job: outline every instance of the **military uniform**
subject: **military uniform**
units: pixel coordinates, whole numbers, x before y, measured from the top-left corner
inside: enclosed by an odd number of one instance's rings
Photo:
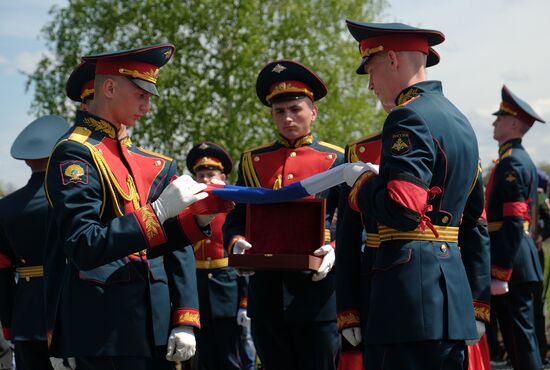
[[[252,335],[262,364],[268,369],[333,369],[339,342],[336,325],[335,275],[333,270],[323,280],[312,282],[310,272],[257,271],[250,279],[248,312],[252,320]],[[343,149],[318,140],[314,135],[308,134],[291,143],[281,135],[276,142],[244,152],[241,157],[237,185],[278,189],[334,167],[343,162]],[[264,104],[270,106],[270,98],[279,95],[302,97],[308,94],[314,102],[326,94],[326,88],[318,77],[302,65],[291,61],[275,61],[264,67],[257,80],[257,95]],[[245,236],[246,214],[245,204],[238,204],[234,210],[228,214],[224,228],[224,243],[230,251],[235,242]],[[326,229],[330,226],[338,200],[339,189],[334,188],[316,196],[326,199]],[[330,242],[330,233],[327,229],[326,243]]]
[[[477,338],[473,301],[461,255],[461,249],[479,246],[458,245],[460,221],[464,211],[474,199],[467,189],[475,189],[477,196],[483,197],[480,186],[475,186],[478,172],[478,151],[475,133],[465,116],[443,96],[440,81],[422,81],[406,88],[397,95],[395,105],[384,122],[379,174],[369,170],[359,177],[350,190],[349,201],[351,208],[375,219],[378,225],[380,244],[372,267],[369,304],[364,333],[366,368],[403,369],[421,368],[425,369],[462,368],[465,356],[465,340]],[[438,63],[437,53],[430,47],[444,41],[444,36],[438,31],[418,29],[400,24],[372,24],[348,21],[348,29],[359,43],[363,59],[358,73],[366,73],[365,66],[371,56],[382,50],[405,50],[420,51],[427,55],[427,66]],[[482,215],[473,213],[471,217],[476,220]]]
[[[44,288],[43,273],[44,245],[46,238],[46,223],[48,207],[43,185],[45,174],[44,169],[33,173],[25,186],[0,200],[0,275],[3,297],[0,301],[0,317],[6,338],[11,340],[15,345],[16,364],[18,369],[51,369],[47,346],[46,313],[43,292]],[[34,160],[41,159],[45,161],[58,138],[68,130],[69,125],[63,118],[56,116],[44,116],[30,123],[13,143],[12,156],[17,159]],[[13,285],[16,273],[18,278],[16,289]]]
[[[106,366],[115,358],[124,358],[130,368],[159,368],[160,362],[157,347],[166,345],[170,327],[183,325],[200,328],[193,249],[187,246],[208,236],[206,229],[198,226],[193,215],[187,210],[161,224],[151,206],[176,173],[176,163],[170,158],[135,146],[128,139],[118,140],[116,125],[87,112],[79,111],[72,129],[57,144],[49,161],[46,179],[46,193],[51,207],[45,269],[48,322],[51,338],[51,352],[57,356],[76,356],[83,366],[96,367]],[[85,58],[96,63],[96,73],[128,75],[133,83],[152,94],[157,94],[155,83],[159,68],[169,60],[174,50],[173,45],[165,44],[134,50],[118,52]]]
[[[533,299],[534,283],[542,281],[543,273],[538,258],[537,251],[531,236],[531,220],[533,219],[537,193],[537,175],[536,168],[521,143],[521,138],[516,138],[501,144],[499,148],[499,159],[492,171],[487,188],[487,214],[491,243],[491,278],[509,282],[509,294],[493,296],[493,302],[505,345],[510,355],[510,359],[515,369],[537,369],[541,366],[534,326]],[[513,94],[504,86],[502,90],[502,102],[499,110],[495,115],[512,115],[531,124],[536,120],[544,122],[527,104]]]
[[[238,276],[236,270],[228,265],[228,257],[223,245],[222,227],[226,218],[226,213],[219,213],[211,223],[212,233],[211,237],[194,244],[201,322],[201,330],[197,332],[197,338],[199,350],[199,369],[241,369],[241,360],[239,355],[240,341],[240,327],[237,323],[237,309],[247,307],[247,298],[248,282],[246,277]],[[226,151],[216,144],[206,142],[195,146],[189,153],[186,160],[189,171],[195,175],[198,170],[203,169],[218,170],[227,175],[231,172],[232,162]]]

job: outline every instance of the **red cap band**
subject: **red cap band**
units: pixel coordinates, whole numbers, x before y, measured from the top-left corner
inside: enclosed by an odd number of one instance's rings
[[[98,59],[96,66],[96,74],[117,75],[140,79],[146,81],[156,84],[159,73],[159,68],[151,64],[129,60],[103,59]]]
[[[269,93],[266,97],[266,101],[270,102],[274,97],[282,94],[295,93],[303,94],[309,97],[314,102],[314,96],[311,87],[301,81],[291,80],[286,81],[280,81],[272,85],[269,89]]]
[[[370,37],[361,41],[359,47],[362,57],[367,57],[383,50],[388,51],[388,50],[399,51],[420,51],[427,55],[429,50],[429,46],[427,38],[421,35],[407,35],[399,34],[397,35],[387,35],[375,37]]]

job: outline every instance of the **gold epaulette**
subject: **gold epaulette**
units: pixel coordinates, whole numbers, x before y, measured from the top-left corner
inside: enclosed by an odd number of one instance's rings
[[[141,147],[137,147],[138,150],[147,154],[159,157],[168,161],[173,161],[173,158],[171,157],[166,156],[162,154],[144,149]]]
[[[84,127],[78,126],[74,128],[73,132],[69,135],[68,140],[74,141],[78,142],[82,144],[86,143],[92,133],[92,131]]]
[[[323,141],[318,141],[318,144],[322,146],[326,147],[330,149],[332,149],[342,154],[344,153],[344,149],[340,147],[333,144],[328,143]]]

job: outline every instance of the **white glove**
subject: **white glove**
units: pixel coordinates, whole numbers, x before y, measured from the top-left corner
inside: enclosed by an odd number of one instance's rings
[[[206,198],[209,194],[202,192],[208,185],[195,182],[189,175],[183,175],[171,182],[163,191],[158,198],[158,199],[151,203],[151,205],[157,216],[161,224],[168,219],[176,216],[187,207],[199,200]]]
[[[467,340],[464,342],[469,346],[477,344],[481,338],[485,333],[485,323],[481,321],[477,320],[476,321],[476,327],[478,338],[474,340]]]
[[[356,346],[360,343],[361,343],[362,339],[361,331],[360,327],[351,327],[342,330],[342,334],[351,345]]]
[[[496,279],[491,279],[491,288],[490,286],[491,295],[500,295],[508,293],[509,289],[507,281],[500,280]]]
[[[312,253],[316,256],[323,256],[322,261],[317,271],[312,276],[312,281],[319,281],[326,277],[331,270],[334,265],[335,261],[335,255],[334,248],[330,245],[324,245],[319,248]]]
[[[171,332],[168,341],[166,359],[170,361],[185,361],[194,356],[196,348],[196,342],[193,330],[193,328],[188,326],[177,326]]]
[[[238,239],[235,243],[232,250],[232,254],[244,254],[246,250],[247,250],[253,247],[250,243],[243,239]],[[255,272],[251,270],[247,270],[237,269],[237,274],[240,276],[250,276],[254,275]]]
[[[368,171],[371,171],[378,175],[379,170],[379,166],[371,163],[364,163],[359,161],[358,162],[351,163],[346,166],[343,171],[343,177],[345,181],[350,187],[353,186],[357,179],[364,173]]]
[[[248,329],[250,329],[251,320],[248,316],[247,313],[247,309],[243,308],[239,308],[238,310],[237,317],[237,324]]]
[[[66,360],[65,364],[63,358],[50,357],[49,359],[52,366],[54,370],[72,370],[76,369],[76,365],[75,358],[71,357],[66,359]]]
[[[244,254],[246,250],[250,249],[252,246],[250,243],[243,239],[239,239],[234,243],[232,251],[233,254]]]

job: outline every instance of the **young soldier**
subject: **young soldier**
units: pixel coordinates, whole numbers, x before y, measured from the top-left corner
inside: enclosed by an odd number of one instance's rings
[[[335,362],[339,341],[336,324],[335,289],[335,275],[331,271],[334,261],[334,252],[328,237],[325,245],[316,250],[315,254],[324,258],[317,273],[260,271],[250,277],[249,298],[249,312],[252,322],[252,334],[259,357],[266,369],[335,369]],[[243,153],[239,169],[238,185],[278,189],[282,186],[288,185],[329,169],[342,163],[342,148],[318,140],[311,132],[311,126],[318,116],[315,102],[326,96],[327,90],[321,79],[306,67],[294,61],[279,60],[271,62],[264,67],[257,78],[256,91],[261,102],[271,108],[271,114],[279,134],[278,141]],[[224,227],[224,241],[230,253],[243,253],[247,249],[255,247],[244,239],[246,218],[244,205],[238,205],[227,217]],[[334,188],[319,196],[327,199],[326,228],[330,225],[338,200],[338,189]]]
[[[160,44],[147,47],[84,57],[84,61],[95,64],[94,97],[86,112],[78,111],[75,125],[58,143],[51,156],[46,177],[46,192],[51,208],[45,270],[47,307],[50,311],[51,351],[57,357],[75,356],[79,369],[102,369],[113,366],[122,369],[158,369],[167,366],[160,358],[182,361],[191,357],[196,349],[193,327],[200,327],[193,250],[185,246],[208,237],[210,216],[194,216],[185,209],[194,202],[205,197],[205,185],[196,183],[186,175],[171,181],[176,171],[175,162],[170,158],[141,149],[119,138],[121,127],[134,125],[150,108],[150,97],[158,94],[156,87],[159,70],[172,56],[175,49],[172,44]],[[167,344],[166,354],[158,354],[158,347]],[[157,305],[158,297],[166,303]]]
[[[250,322],[246,312],[248,283],[246,277],[238,277],[235,269],[228,266],[228,257],[223,245],[222,227],[226,218],[226,213],[219,213],[211,223],[212,231],[212,236],[195,244],[194,247],[196,263],[200,313],[201,317],[201,330],[197,332],[197,342],[199,353],[199,368],[207,370],[228,369],[242,369],[242,360],[239,355],[241,331],[241,327],[245,330],[249,330]],[[210,184],[214,182],[225,182],[232,169],[232,161],[228,153],[219,145],[208,142],[203,142],[193,147],[186,157],[187,168],[194,175],[196,182]]]
[[[483,197],[481,185],[477,185],[478,165],[477,139],[469,122],[442,94],[440,81],[426,81],[426,67],[438,63],[439,57],[431,47],[444,41],[444,35],[438,31],[419,29],[398,23],[381,24],[348,21],[348,28],[359,44],[362,61],[357,73],[370,75],[369,88],[376,94],[388,116],[384,123],[382,135],[380,168],[368,163],[347,166],[343,176],[351,188],[349,198],[350,207],[377,221],[380,243],[371,271],[368,311],[364,316],[365,368],[404,369],[463,369],[466,347],[465,340],[477,340],[484,330],[482,313],[486,304],[475,311],[472,295],[458,245],[460,220],[466,209],[473,209],[468,218],[474,221],[469,227],[474,228],[483,211],[483,204],[473,207],[478,198]],[[362,340],[363,335],[354,328],[348,328],[344,336]],[[481,258],[475,261],[479,268],[488,267],[488,260]],[[479,244],[480,254],[487,256],[488,245]]]
[[[531,225],[530,221],[534,219],[537,195],[537,173],[536,168],[521,143],[523,137],[531,127],[535,121],[544,122],[527,103],[516,96],[506,86],[502,86],[502,100],[499,110],[493,114],[497,116],[493,124],[494,128],[494,139],[499,143],[499,159],[490,176],[487,188],[487,217],[489,224],[491,247],[491,293],[493,297],[493,303],[504,342],[514,369],[534,370],[542,367],[534,325],[533,294],[537,283],[543,279],[543,272],[538,259],[538,254],[531,235]]]

